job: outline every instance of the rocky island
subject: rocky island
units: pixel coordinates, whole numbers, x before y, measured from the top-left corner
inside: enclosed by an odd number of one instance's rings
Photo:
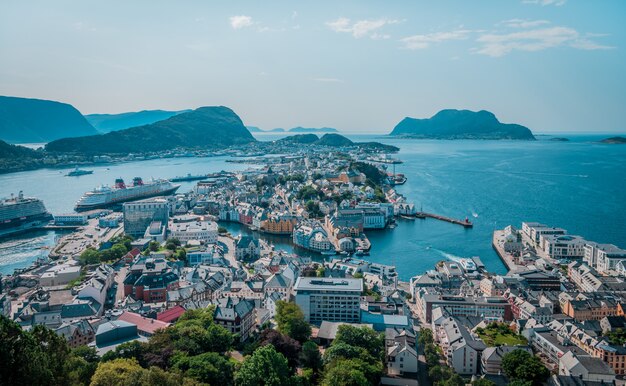
[[[397,124],[390,135],[413,138],[430,139],[486,139],[490,140],[497,139],[532,140],[536,139],[529,129],[521,125],[501,123],[493,113],[483,110],[477,112],[466,110],[458,110],[448,109],[439,112],[429,119],[419,119],[407,117]]]
[[[600,142],[606,144],[626,144],[626,139],[625,137],[615,136],[617,137],[612,137],[601,140]]]

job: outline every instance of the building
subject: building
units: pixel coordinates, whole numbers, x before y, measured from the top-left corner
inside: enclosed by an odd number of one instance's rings
[[[255,239],[249,236],[242,236],[237,242],[235,248],[235,255],[237,260],[250,259],[255,259],[260,257],[260,244],[258,239]]]
[[[463,324],[453,317],[445,317],[434,330],[434,337],[442,349],[448,365],[458,374],[463,375],[472,375],[477,374],[481,367],[480,357],[486,346],[480,339],[474,338]]]
[[[566,229],[551,227],[547,226],[547,225],[535,222],[522,222],[522,233],[526,238],[533,246],[538,247],[540,243],[540,238],[544,235],[566,235],[567,233]]]
[[[502,360],[505,355],[515,350],[520,349],[528,352],[532,354],[532,350],[527,346],[498,346],[494,347],[487,347],[483,352],[481,356],[481,372],[484,374],[491,374],[498,375],[503,373],[502,366]]]
[[[450,315],[456,317],[477,316],[489,321],[511,321],[513,317],[511,306],[504,298],[498,297],[472,297],[447,295],[436,293],[431,293],[423,289],[416,292],[416,307],[419,312],[420,318],[428,323],[432,322],[432,313],[434,308],[441,307]]]
[[[138,338],[137,327],[136,325],[123,321],[112,321],[103,323],[98,326],[95,338],[96,346],[99,348],[114,345],[128,341],[133,340]]]
[[[570,351],[564,354],[559,360],[559,375],[578,377],[579,378],[586,382],[597,382],[609,384],[613,384],[615,380],[615,371],[605,362],[601,359],[586,355],[577,355]]]
[[[66,213],[68,214],[54,215],[54,221],[55,225],[79,226],[87,224],[88,220],[88,215],[85,213]]]
[[[300,307],[304,314],[306,320],[310,323],[318,325],[323,321],[355,323],[360,322],[360,297],[363,290],[363,283],[362,279],[328,278],[299,277],[294,287],[296,304]]]
[[[87,345],[95,339],[95,331],[89,322],[85,320],[80,320],[78,321],[69,323],[58,327],[55,331],[58,335],[63,336],[66,340],[70,348],[75,348],[80,346]]]
[[[155,258],[151,257],[142,256],[131,266],[126,278],[124,280],[124,296],[131,296],[135,299],[142,300],[147,303],[160,302],[165,302],[167,292],[178,288],[179,284],[179,276],[173,272],[164,258],[160,257]]]
[[[152,336],[157,330],[162,329],[169,327],[170,323],[145,317],[133,312],[125,311],[119,316],[117,320],[127,322],[136,325],[138,334],[143,336],[148,337]]]
[[[210,221],[173,222],[171,220],[168,226],[169,230],[169,237],[177,239],[183,244],[187,244],[190,240],[196,240],[204,244],[213,244],[217,243],[218,231],[218,227],[217,223]]]
[[[300,247],[318,252],[325,252],[334,250],[332,243],[331,243],[325,230],[316,222],[310,222],[306,223],[302,223],[297,227],[294,230],[292,238],[294,244]]]
[[[64,264],[58,265],[53,266],[42,274],[39,281],[40,285],[44,287],[50,287],[54,286],[65,285],[74,280],[80,278],[81,266],[65,263]]]
[[[584,256],[584,245],[586,244],[586,240],[579,236],[567,235],[555,235],[553,234],[549,235],[543,234],[540,238],[538,248],[544,255],[556,260],[581,260]]]
[[[170,212],[170,206],[168,202],[165,198],[160,197],[132,202],[127,202],[123,204],[124,222],[124,232],[134,237],[143,237],[147,229],[153,221],[159,221],[163,226],[167,226]]]
[[[621,249],[611,244],[600,244],[592,242],[587,242],[584,246],[584,261],[597,270],[601,274],[614,274],[618,269],[618,263],[626,260],[626,250]]]
[[[232,333],[238,335],[241,342],[247,340],[255,326],[256,321],[255,308],[254,302],[249,300],[229,297],[223,298],[216,301],[216,306],[214,314],[214,320],[216,324],[220,325]]]

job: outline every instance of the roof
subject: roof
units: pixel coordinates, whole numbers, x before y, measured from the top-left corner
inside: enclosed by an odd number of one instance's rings
[[[181,315],[185,313],[185,308],[179,305],[176,306],[157,314],[157,320],[168,323],[170,323],[178,319]]]
[[[162,321],[153,319],[147,318],[135,313],[126,311],[121,314],[117,320],[127,322],[136,325],[138,330],[145,332],[149,334],[154,334],[158,329],[162,329],[166,328],[171,324]]]
[[[363,289],[363,283],[362,279],[340,278],[325,278],[303,277],[299,277],[296,282],[295,287],[295,291],[345,291],[362,293]]]

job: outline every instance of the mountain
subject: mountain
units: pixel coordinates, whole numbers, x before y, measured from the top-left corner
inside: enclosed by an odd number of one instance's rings
[[[282,142],[302,144],[313,144],[319,141],[319,137],[317,135],[313,134],[296,134],[298,135],[289,136],[278,140],[278,142]]]
[[[321,128],[312,128],[296,127],[289,130],[287,131],[294,133],[335,133],[339,132],[336,129],[332,128],[325,127]]]
[[[8,144],[7,142],[0,140],[0,173],[4,173],[16,171],[34,169],[43,165],[43,155],[41,152],[22,146]]]
[[[231,109],[221,106],[215,107],[202,107],[190,112],[178,114],[167,119],[150,124],[99,135],[76,138],[66,138],[54,141],[46,145],[46,150],[53,152],[68,152],[88,154],[116,153],[120,154],[164,151],[176,148],[197,149],[210,149],[227,147],[232,145],[249,143],[256,141],[243,124],[240,118]]]
[[[247,130],[252,133],[265,132],[265,131],[260,129],[259,127],[253,126],[246,126]]]
[[[285,129],[281,128],[275,128],[271,130],[268,131],[271,132],[285,132]]]
[[[604,139],[600,141],[601,143],[610,144],[626,144],[626,138],[617,136],[618,137],[612,137]]]
[[[536,140],[530,130],[523,126],[515,124],[506,124],[499,122],[493,113],[483,110],[476,112],[465,110],[454,110],[450,109],[441,111],[428,119],[418,119],[406,117],[394,128],[390,135],[417,138],[450,139],[505,139]]]
[[[347,138],[341,135],[337,134],[324,134],[316,143],[317,145],[328,146],[334,146],[339,147],[350,146],[354,145],[354,142]]]
[[[191,111],[191,110],[172,111],[156,110],[145,110],[137,112],[131,112],[116,114],[93,114],[85,115],[86,120],[101,133],[105,133],[153,123],[170,118],[171,117],[178,114]]]
[[[74,137],[97,134],[95,128],[83,117],[79,111],[69,104],[46,100],[0,96],[0,139],[8,142],[21,143],[29,143],[46,142],[65,137]]]

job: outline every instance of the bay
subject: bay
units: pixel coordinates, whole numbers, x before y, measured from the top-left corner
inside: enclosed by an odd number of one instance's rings
[[[399,220],[396,229],[366,232],[372,243],[371,255],[365,258],[375,262],[396,265],[403,280],[432,268],[438,260],[479,256],[491,272],[504,273],[505,268],[491,247],[491,232],[510,224],[520,226],[522,221],[537,221],[565,228],[590,240],[626,247],[626,146],[598,144],[598,140],[612,135],[558,135],[570,138],[569,142],[550,141],[550,137],[539,137],[539,141],[482,141],[460,140],[451,141],[399,139],[373,135],[346,135],[354,141],[378,141],[400,147],[400,152],[395,156],[405,162],[396,166],[396,172],[405,174],[408,181],[396,189],[425,211],[462,219],[467,217],[475,224],[472,229],[431,219]],[[83,193],[101,184],[111,184],[118,176],[130,181],[134,176],[161,178],[169,178],[180,175],[245,169],[246,165],[225,162],[228,157],[207,157],[203,158],[177,158],[130,162],[89,167],[93,174],[75,178],[63,177],[68,169],[47,169],[0,175],[0,196],[5,197],[22,189],[25,195],[41,198],[53,214],[68,212]],[[25,250],[36,250],[41,244],[24,244],[24,250],[7,252],[1,249],[0,272],[9,274],[15,267],[12,256],[23,254]],[[271,240],[280,248],[293,250],[288,237]],[[274,140],[284,135],[262,134],[256,136],[261,140]],[[181,192],[190,190],[196,182],[182,183]],[[233,233],[249,231],[229,226]],[[24,267],[31,263],[23,260]]]

